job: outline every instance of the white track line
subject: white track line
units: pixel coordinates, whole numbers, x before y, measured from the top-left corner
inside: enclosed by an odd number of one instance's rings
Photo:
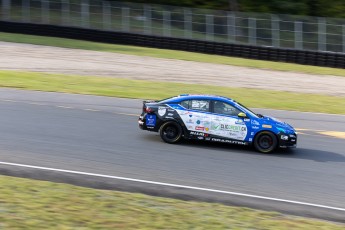
[[[289,200],[267,197],[254,195],[242,193],[233,192],[221,190],[212,189],[199,187],[189,186],[174,184],[158,182],[146,180],[137,179],[122,177],[91,173],[78,171],[60,169],[44,167],[29,165],[6,162],[0,161],[0,164],[21,167],[36,169],[59,172],[90,176],[108,178],[128,181],[144,183],[148,184],[165,186],[195,190],[211,192],[225,194],[240,196],[260,199],[274,201],[283,202],[293,204],[316,207],[340,211],[344,211],[345,213],[345,208],[341,208],[322,205],[303,202]]]

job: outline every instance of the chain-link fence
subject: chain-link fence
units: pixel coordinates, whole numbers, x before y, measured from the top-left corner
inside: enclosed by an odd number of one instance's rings
[[[247,44],[257,46],[267,46],[305,50],[340,52],[345,53],[345,19],[323,18],[289,15],[280,15],[249,13],[232,12],[201,9],[131,3],[125,2],[90,0],[2,0],[0,21],[25,22],[87,28],[110,31],[115,31],[162,36],[240,44]]]

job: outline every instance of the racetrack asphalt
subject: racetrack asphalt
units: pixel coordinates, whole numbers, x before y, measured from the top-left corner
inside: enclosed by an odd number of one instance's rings
[[[317,204],[345,209],[345,140],[342,136],[345,131],[345,116],[256,109],[255,111],[282,119],[300,130],[298,141],[298,148],[291,150],[280,150],[273,154],[268,155],[257,153],[252,149],[239,146],[213,144],[197,142],[185,142],[175,145],[170,145],[162,142],[158,134],[140,130],[137,123],[142,104],[141,100],[30,91],[26,91],[0,88],[0,161],[100,174],[212,189]],[[211,195],[201,194],[211,200],[247,206],[260,207],[270,210],[275,210],[345,222],[345,211],[334,212],[295,205],[288,207],[284,204],[269,205],[269,200],[262,203],[247,198],[242,200],[222,194]],[[0,164],[0,173],[71,183],[87,186],[96,181],[83,177],[71,178],[61,173],[34,171]],[[185,199],[193,199],[193,194],[202,192],[184,192],[180,189],[171,192],[151,185],[151,194],[162,195],[163,191],[172,194],[183,194]],[[125,182],[107,181],[101,186],[89,185],[93,187],[126,189]],[[322,134],[330,131],[340,134],[336,136]],[[144,190],[144,185],[140,185],[135,191]]]

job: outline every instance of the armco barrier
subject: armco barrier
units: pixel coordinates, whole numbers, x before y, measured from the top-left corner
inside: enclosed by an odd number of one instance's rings
[[[280,49],[269,47],[265,47],[231,44],[175,38],[152,36],[118,32],[114,32],[77,28],[48,25],[24,23],[19,23],[0,21],[0,31],[5,32],[26,34],[47,36],[67,38],[84,40],[117,44],[133,45],[157,48],[159,48],[188,51],[238,57],[274,61],[294,63],[308,65],[322,66],[340,68],[345,68],[345,54],[341,53],[306,51],[290,49]]]

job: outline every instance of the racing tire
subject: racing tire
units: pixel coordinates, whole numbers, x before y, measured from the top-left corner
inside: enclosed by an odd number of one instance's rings
[[[264,131],[257,134],[254,140],[254,148],[258,151],[262,153],[270,153],[274,151],[277,148],[278,142],[276,135],[271,132],[267,131]]]
[[[172,121],[168,121],[161,126],[160,131],[160,136],[163,141],[167,143],[172,144],[179,142],[181,140],[183,131],[182,130],[181,126],[177,123]]]

